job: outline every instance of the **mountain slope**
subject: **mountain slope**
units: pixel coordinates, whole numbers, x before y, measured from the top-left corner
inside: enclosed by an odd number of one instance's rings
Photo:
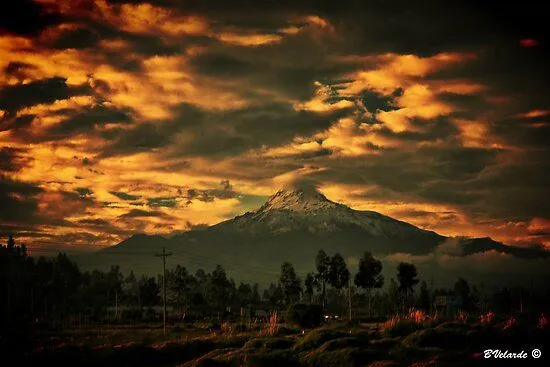
[[[152,256],[164,246],[174,254],[168,261],[193,269],[202,268],[209,269],[220,263],[237,280],[254,280],[264,284],[277,278],[279,266],[284,261],[291,261],[299,272],[311,271],[314,267],[314,259],[320,248],[331,254],[338,252],[349,262],[357,260],[366,250],[380,257],[399,253],[414,256],[426,256],[434,253],[448,238],[431,231],[427,231],[373,211],[359,211],[331,201],[313,187],[287,187],[277,192],[260,208],[204,229],[185,232],[169,239],[159,236],[136,235],[111,248],[103,250],[98,257],[102,264],[119,263],[122,269],[131,268],[136,272],[157,273],[160,264]],[[535,249],[526,249],[508,246],[487,238],[462,238],[457,242],[461,250],[459,257],[483,252],[494,251],[527,259],[548,257],[548,252]]]

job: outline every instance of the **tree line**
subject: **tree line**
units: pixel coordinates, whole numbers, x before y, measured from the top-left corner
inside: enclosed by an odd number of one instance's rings
[[[337,253],[330,256],[321,249],[314,260],[315,271],[307,273],[302,281],[290,262],[282,263],[279,279],[261,291],[258,283],[236,282],[228,276],[222,266],[218,265],[210,272],[200,269],[193,273],[181,265],[166,271],[167,303],[177,313],[184,313],[191,309],[197,309],[224,311],[228,307],[237,308],[252,306],[268,309],[283,309],[296,302],[315,303],[321,305],[325,312],[342,315],[351,295],[355,309],[364,307],[370,316],[375,309],[377,316],[386,315],[409,306],[431,309],[434,297],[449,294],[459,294],[463,300],[463,309],[472,310],[480,307],[482,296],[476,286],[470,286],[465,279],[460,277],[452,289],[429,289],[425,281],[420,282],[416,267],[409,263],[397,264],[397,279],[390,279],[384,292],[380,289],[385,285],[382,262],[368,252],[363,253],[353,277],[343,257]],[[0,246],[0,290],[3,300],[0,304],[3,333],[14,327],[55,320],[62,320],[68,316],[85,315],[92,321],[103,322],[108,309],[125,307],[136,312],[138,317],[143,314],[142,310],[162,305],[162,277],[137,276],[132,272],[124,276],[116,264],[107,271],[93,270],[84,272],[62,252],[51,258],[29,256],[25,245],[16,245],[15,240],[10,236],[6,246]],[[508,311],[518,305],[518,291],[524,302],[532,304],[543,304],[541,296],[523,288],[503,288],[486,298],[487,306],[495,311]],[[420,283],[419,295],[415,295],[415,288]]]

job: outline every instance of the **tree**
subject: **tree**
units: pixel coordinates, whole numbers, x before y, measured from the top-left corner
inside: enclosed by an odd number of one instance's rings
[[[414,287],[419,281],[417,278],[417,270],[415,265],[409,263],[405,263],[401,262],[397,267],[398,272],[397,276],[399,284],[398,288],[400,293],[404,296],[404,299],[407,299],[409,295],[414,292]]]
[[[249,304],[252,303],[253,293],[252,286],[251,288],[250,284],[241,282],[238,287],[237,290],[237,301],[241,307]]]
[[[281,287],[280,284],[277,284],[271,283],[269,287],[268,288],[264,290],[263,297],[265,301],[269,303],[272,307],[279,307],[283,301],[284,295]]]
[[[255,304],[260,302],[261,300],[260,294],[259,291],[259,285],[258,283],[254,283],[252,286],[252,298],[251,302]]]
[[[399,287],[396,281],[392,278],[391,277],[388,287],[387,293],[387,297],[389,302],[392,306],[393,311],[394,311],[399,302]]]
[[[457,295],[461,297],[462,305],[463,309],[469,311],[471,307],[470,298],[471,300],[470,288],[468,283],[464,278],[460,277],[454,285],[454,290],[456,294]]]
[[[166,273],[167,279],[166,283],[169,301],[175,303],[177,309],[181,306],[186,307],[189,302],[189,294],[191,289],[192,281],[192,277],[184,266],[177,265],[176,268]]]
[[[348,284],[350,274],[344,259],[338,252],[330,259],[328,282],[329,284],[338,290],[342,290],[341,289]]]
[[[341,289],[347,285],[350,278],[350,274],[344,259],[338,252],[331,259],[329,269],[329,283],[336,291],[338,302],[340,309],[342,308],[342,304]]]
[[[368,299],[368,314],[371,318],[371,295],[372,289],[381,288],[384,283],[384,279],[381,273],[382,269],[382,262],[374,258],[370,252],[366,251],[361,259],[359,263],[359,270],[355,277],[354,281],[355,285],[366,290]]]
[[[419,303],[419,307],[427,312],[430,308],[430,298],[428,290],[427,283],[423,280],[420,285]]]
[[[284,262],[281,267],[281,273],[279,283],[282,289],[286,304],[290,304],[298,300],[300,296],[302,289],[300,280],[297,275],[292,264],[288,262]]]
[[[327,255],[323,250],[319,250],[315,260],[317,273],[316,276],[317,280],[321,286],[321,295],[322,305],[325,309],[326,301],[326,284],[329,280],[329,275],[331,259]]]
[[[150,307],[158,305],[160,300],[159,293],[160,295],[160,289],[154,277],[148,277],[142,276],[138,283],[140,302],[141,306]]]
[[[230,298],[231,288],[231,283],[228,279],[225,270],[220,266],[222,265],[217,265],[211,274],[208,280],[207,291],[207,299],[213,306],[218,308],[225,307]]]
[[[309,272],[311,273],[307,273],[307,274],[304,281],[305,289],[305,293],[308,297],[309,298],[309,302],[312,303],[313,299],[314,290],[317,286],[317,282],[314,273]]]

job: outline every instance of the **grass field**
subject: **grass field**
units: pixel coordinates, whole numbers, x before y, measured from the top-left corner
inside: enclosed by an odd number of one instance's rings
[[[513,365],[528,362],[541,366],[545,365],[544,346],[550,335],[548,326],[539,324],[536,320],[522,320],[513,318],[449,321],[434,319],[423,314],[412,313],[405,315],[397,316],[384,323],[358,324],[337,323],[324,325],[318,328],[306,330],[283,324],[267,324],[243,331],[234,324],[224,324],[213,332],[208,325],[195,324],[169,328],[168,335],[163,335],[161,328],[123,328],[80,331],[76,330],[53,334],[37,334],[37,347],[26,354],[25,359],[13,365],[60,366],[175,366],[196,367],[225,366],[318,366],[323,367],[374,366],[470,366],[502,365],[506,361],[485,360],[482,355],[484,349],[497,349],[513,351],[529,351],[536,346],[543,351],[543,357],[537,360],[519,361],[508,362]]]

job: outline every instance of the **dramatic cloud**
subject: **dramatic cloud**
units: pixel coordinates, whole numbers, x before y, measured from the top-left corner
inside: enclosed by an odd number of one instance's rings
[[[207,226],[258,207],[271,194],[288,181],[311,180],[331,199],[358,209],[374,210],[446,235],[488,236],[517,246],[550,245],[549,176],[550,102],[546,22],[535,4],[486,6],[461,2],[395,2],[346,0],[335,4],[312,1],[249,2],[191,1],[23,0],[12,9],[0,9],[0,232],[16,234],[31,245],[64,248],[67,242],[79,247],[112,245],[137,232],[172,234]],[[495,254],[467,256],[472,261],[509,264]]]

